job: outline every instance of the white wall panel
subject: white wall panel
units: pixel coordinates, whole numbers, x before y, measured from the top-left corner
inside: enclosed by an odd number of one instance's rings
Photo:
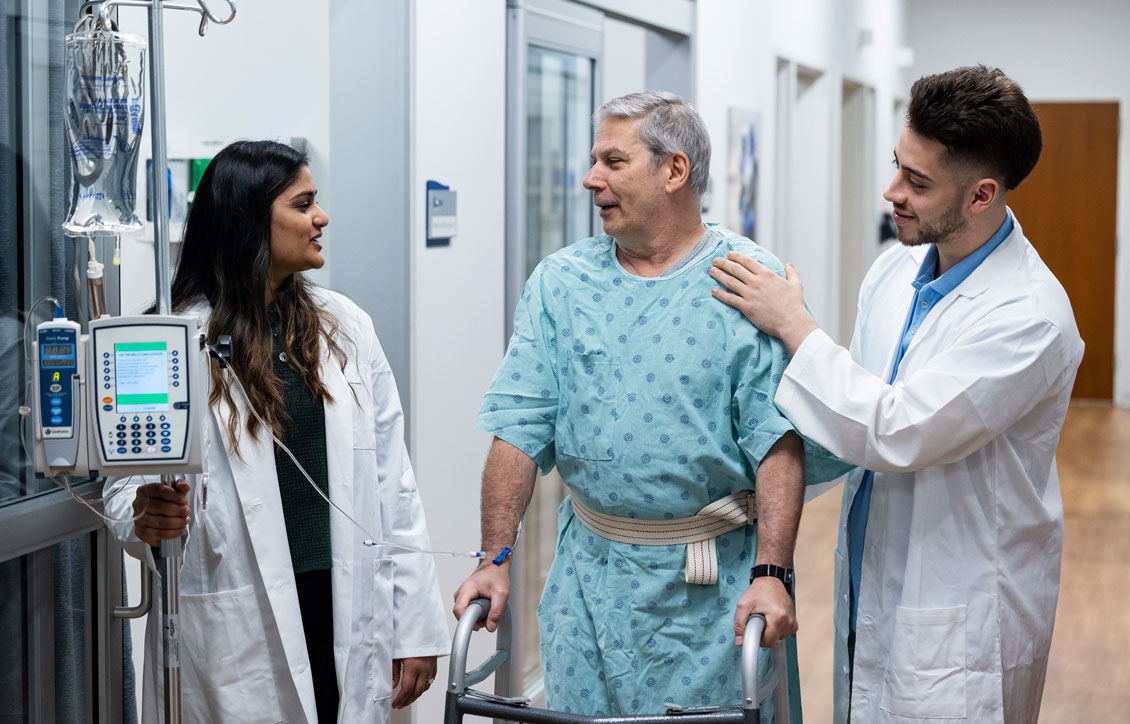
[[[467,550],[479,547],[479,477],[490,439],[474,425],[478,409],[504,351],[504,228],[505,70],[506,17],[504,0],[416,0],[414,13],[413,138],[411,293],[413,460],[434,547],[445,550]],[[426,180],[435,180],[458,191],[458,233],[449,246],[425,248],[424,188]],[[413,709],[415,722],[441,722],[446,666],[445,659],[435,685]],[[450,601],[459,583],[473,570],[474,561],[436,558],[444,600]],[[494,643],[484,634],[472,649],[472,660]]]
[[[646,47],[648,31],[644,27],[612,18],[604,18],[604,29],[602,91],[602,98],[597,99],[597,106],[606,101],[627,94],[651,89],[647,88]]]

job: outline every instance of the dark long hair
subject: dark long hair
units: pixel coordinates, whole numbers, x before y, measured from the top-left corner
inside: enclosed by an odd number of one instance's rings
[[[232,336],[232,368],[242,382],[250,402],[280,438],[286,418],[282,383],[274,372],[272,323],[266,300],[269,281],[271,216],[272,202],[293,183],[309,159],[286,145],[268,141],[240,141],[227,146],[213,158],[199,183],[187,223],[177,268],[171,287],[173,312],[179,312],[204,298],[212,306],[206,339],[212,345],[221,334]],[[333,338],[339,326],[335,316],[315,304],[310,293],[312,285],[302,274],[291,275],[280,285],[272,298],[288,363],[301,375],[311,395],[333,401],[319,375],[319,345],[321,340],[344,368],[344,354]],[[213,382],[209,403],[215,405],[222,396],[232,410],[227,429],[237,455],[240,423],[231,388],[215,362],[211,371]],[[253,439],[258,439],[259,422],[250,414],[244,425]]]

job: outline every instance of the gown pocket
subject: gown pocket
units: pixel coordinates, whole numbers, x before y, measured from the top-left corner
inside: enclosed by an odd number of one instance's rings
[[[966,642],[966,605],[933,609],[917,609],[898,607],[889,663],[884,678],[880,706],[886,712],[900,717],[939,719],[964,719],[966,715],[966,673],[965,664]]]
[[[558,428],[558,447],[563,454],[579,459],[604,461],[613,460],[614,430],[618,414],[614,409],[619,396],[621,381],[618,357],[610,357],[602,352],[570,353],[568,363],[569,375],[562,392],[563,402]]]
[[[185,673],[196,678],[197,688],[186,681],[183,700],[186,721],[277,722],[283,720],[259,605],[253,584],[233,590],[193,595],[180,595],[182,655],[191,664],[191,673]]]

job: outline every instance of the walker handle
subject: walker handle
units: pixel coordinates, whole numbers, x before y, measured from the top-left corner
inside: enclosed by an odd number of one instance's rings
[[[743,709],[754,710],[759,708],[759,703],[772,693],[774,697],[774,720],[776,724],[789,724],[789,700],[786,651],[784,642],[780,641],[770,649],[771,669],[766,681],[759,681],[758,670],[758,653],[762,635],[767,624],[764,615],[754,614],[747,620],[742,647],[742,700],[741,705]]]
[[[472,671],[466,672],[467,658],[470,639],[475,624],[486,616],[490,609],[490,600],[485,598],[477,598],[470,602],[458,622],[453,640],[449,666],[449,682],[447,692],[451,694],[460,695],[469,687],[482,681],[492,674],[496,674],[495,681],[495,692],[504,697],[508,693],[510,676],[510,652],[512,632],[509,605],[505,608],[497,630],[496,641],[496,651],[482,664]]]

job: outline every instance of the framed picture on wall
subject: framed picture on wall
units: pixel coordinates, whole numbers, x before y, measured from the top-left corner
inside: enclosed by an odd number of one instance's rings
[[[752,240],[757,241],[757,207],[760,143],[760,117],[757,112],[743,108],[731,107],[729,111],[728,166],[728,194],[726,210],[727,226]]]

